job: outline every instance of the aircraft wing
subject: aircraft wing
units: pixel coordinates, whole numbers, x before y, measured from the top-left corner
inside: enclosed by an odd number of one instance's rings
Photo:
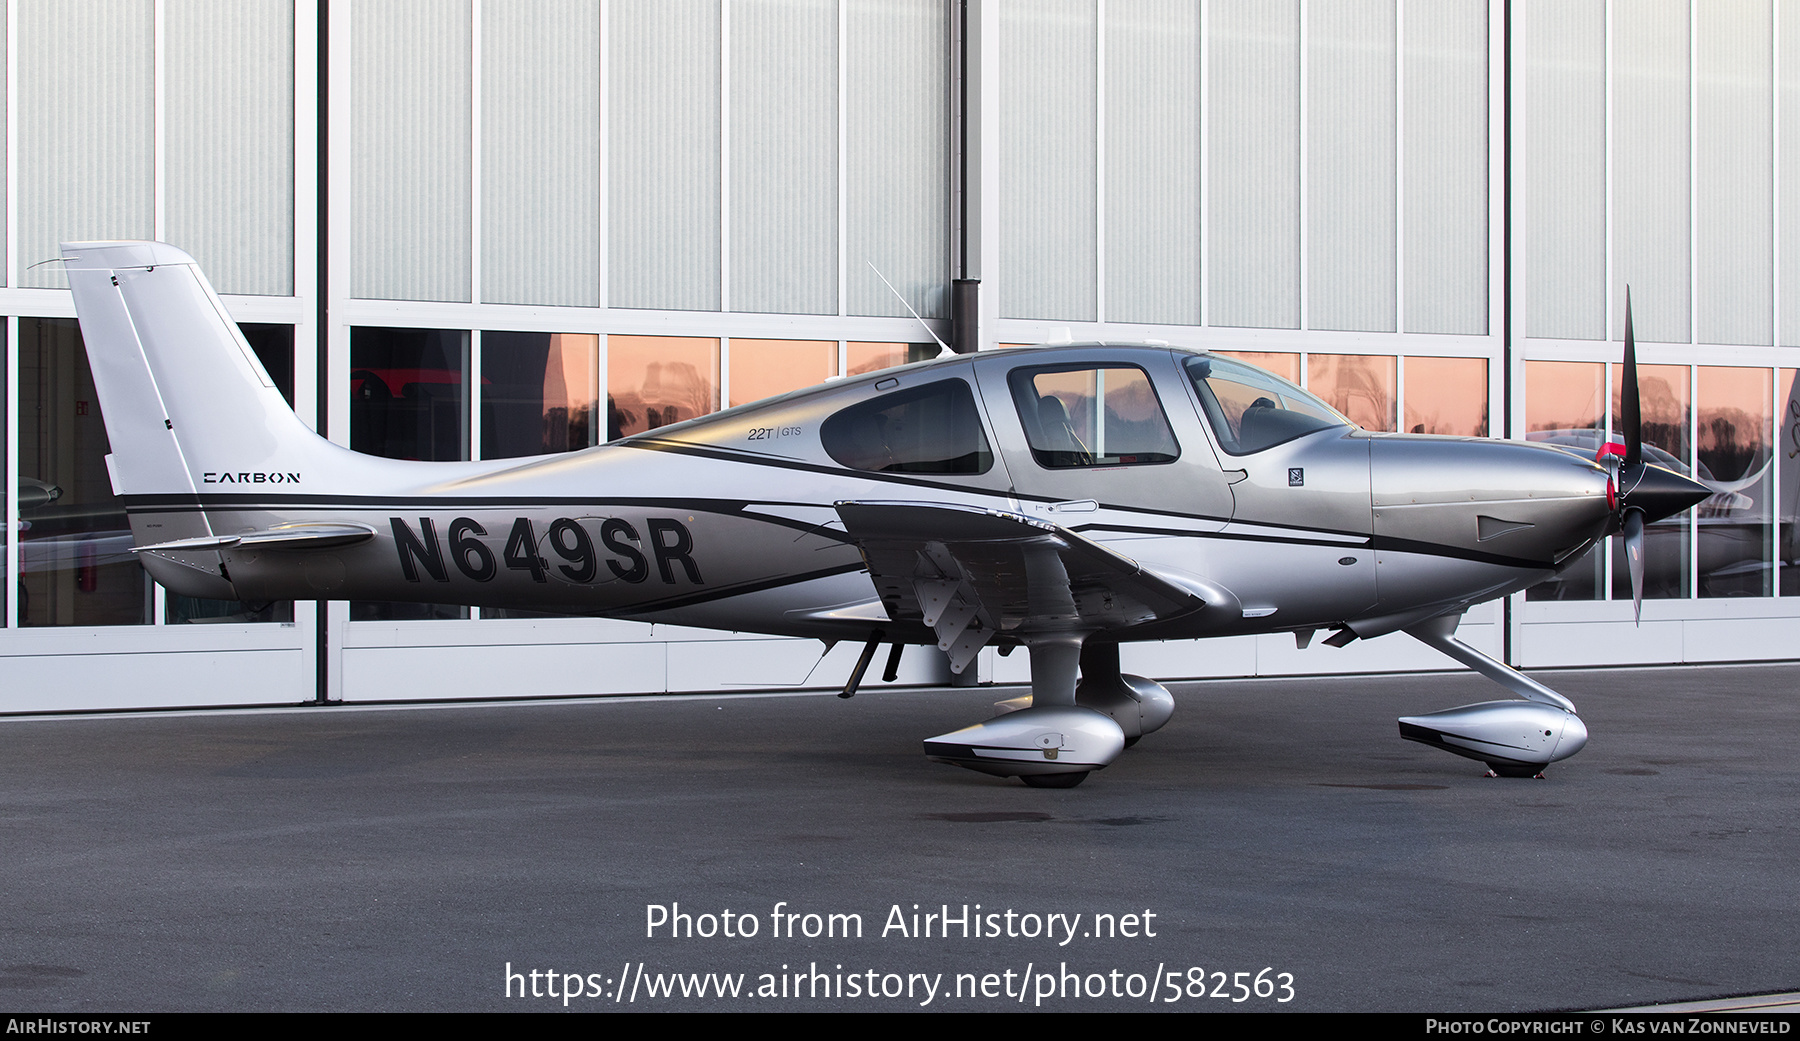
[[[1065,528],[1017,514],[967,506],[902,502],[838,502],[835,508],[862,554],[883,604],[892,620],[919,622],[933,629],[958,673],[994,635],[1115,630],[1190,614],[1206,606],[1206,601],[1189,589],[1145,570],[1135,561]]]

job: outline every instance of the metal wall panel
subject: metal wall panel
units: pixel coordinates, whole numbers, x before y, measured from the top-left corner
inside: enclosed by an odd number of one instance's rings
[[[1307,189],[1308,193],[1307,324],[1312,329],[1391,331],[1396,329],[1396,69],[1394,0],[1312,0],[1307,7]]]
[[[1514,6],[1514,90],[1520,101],[1513,144],[1523,149],[1524,182],[1515,196],[1515,218],[1525,257],[1526,334],[1533,337],[1599,339],[1605,338],[1606,208],[1605,4],[1600,0],[1520,0]]]
[[[830,314],[838,313],[838,33],[836,0],[732,0],[730,26],[730,74],[731,308],[736,311]]]
[[[1207,269],[1208,319],[1212,325],[1297,328],[1300,320],[1300,242],[1299,7],[1296,0],[1214,0],[1209,7],[1208,73],[1208,256],[1202,260]]]
[[[1489,257],[1489,186],[1488,9],[1484,0],[1433,0],[1405,4],[1403,33],[1404,63],[1403,97],[1404,331],[1479,335],[1488,332]]]
[[[1004,317],[1089,321],[1097,319],[1096,179],[1097,175],[1097,14],[1094,0],[1004,0],[1000,21],[1001,128],[999,135],[1001,260],[1004,280],[998,304]]]
[[[1779,310],[1781,324],[1778,343],[1790,346],[1800,345],[1800,0],[1777,0],[1779,60],[1778,134],[1779,208],[1778,212]]]
[[[484,0],[482,7],[481,156],[481,297],[488,302],[596,306],[600,303],[600,181],[601,87],[600,14],[597,6],[584,0]]]
[[[470,300],[472,135],[471,12],[468,0],[382,0],[351,7],[351,173],[350,206],[351,296],[364,298],[449,301]]]
[[[1112,321],[1196,325],[1200,323],[1200,43],[1198,6],[1185,0],[1108,0],[1105,9],[1105,317]]]
[[[286,0],[167,0],[165,60],[165,226],[161,235],[198,259],[218,292],[283,296],[294,293],[294,11]]]
[[[154,121],[152,0],[21,0],[18,13],[19,95],[18,100],[18,259],[22,286],[66,288],[60,263],[38,264],[58,258],[61,240],[152,238],[154,215],[153,125]]]
[[[1697,8],[1696,40],[1695,131],[1697,197],[1695,330],[1699,343],[1771,344],[1772,269],[1771,10],[1767,0],[1710,0]]]
[[[1614,337],[1623,338],[1625,286],[1632,287],[1635,334],[1642,340],[1683,343],[1690,339],[1690,146],[1689,5],[1687,0],[1641,0],[1614,7],[1614,236]]]
[[[720,309],[721,213],[720,8],[717,0],[615,0],[609,5],[608,138],[609,304],[616,307],[715,310]]]
[[[949,277],[949,42],[946,5],[934,0],[849,0],[845,5],[846,200],[844,274],[847,311],[856,315],[906,316],[906,309],[870,268],[871,261],[920,315],[934,318],[948,313],[942,290]]]

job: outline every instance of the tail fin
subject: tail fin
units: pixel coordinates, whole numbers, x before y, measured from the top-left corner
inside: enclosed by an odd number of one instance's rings
[[[290,409],[192,258],[174,246],[151,242],[63,243],[63,254],[112,450],[109,465],[116,491],[123,496],[196,494],[223,474],[259,474],[259,483],[281,483],[304,470],[301,455],[312,455],[321,442]]]

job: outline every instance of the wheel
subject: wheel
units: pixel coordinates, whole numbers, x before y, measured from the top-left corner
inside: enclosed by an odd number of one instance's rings
[[[1136,745],[1141,739],[1142,735],[1127,737],[1124,741],[1124,748],[1128,749]]]
[[[1066,773],[1027,775],[1021,775],[1021,780],[1029,787],[1044,789],[1064,789],[1076,787],[1086,779],[1091,771]]]

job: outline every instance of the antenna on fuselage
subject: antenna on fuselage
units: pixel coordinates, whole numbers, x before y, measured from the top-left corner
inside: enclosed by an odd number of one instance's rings
[[[940,357],[955,353],[946,343],[939,338],[929,325],[911,306],[904,296],[898,292],[879,270],[870,260],[866,260],[871,269],[900,301],[910,314],[924,327],[928,334],[940,347]]]

